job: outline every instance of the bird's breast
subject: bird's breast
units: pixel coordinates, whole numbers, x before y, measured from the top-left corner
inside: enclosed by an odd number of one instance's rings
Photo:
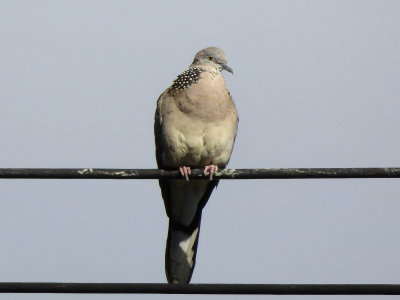
[[[215,164],[221,167],[225,166],[229,160],[236,134],[237,126],[237,116],[235,106],[226,88],[222,75],[217,77],[203,78],[197,83],[190,86],[177,94],[172,95],[164,100],[162,110],[163,110],[162,131],[164,141],[163,154],[163,163],[166,167],[175,168],[182,166],[189,166],[193,168],[200,168],[210,164]],[[202,76],[208,76],[207,73],[202,73]]]

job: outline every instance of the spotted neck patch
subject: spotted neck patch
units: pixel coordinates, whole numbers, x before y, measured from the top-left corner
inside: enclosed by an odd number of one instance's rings
[[[191,67],[179,75],[177,77],[173,82],[173,83],[169,89],[169,92],[175,92],[173,91],[183,90],[183,89],[188,87],[192,84],[197,83],[200,77],[200,74],[203,70],[198,67]]]

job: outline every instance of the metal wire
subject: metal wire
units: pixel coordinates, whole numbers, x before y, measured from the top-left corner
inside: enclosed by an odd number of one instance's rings
[[[400,168],[289,168],[280,168],[278,169],[228,169],[222,170],[216,173],[215,178],[220,179],[313,179],[336,178],[400,178]],[[13,179],[17,178],[34,179],[157,179],[182,178],[177,170],[170,171],[155,169],[111,169],[89,168],[65,168],[61,169],[37,168],[0,168],[0,178]],[[189,177],[193,179],[206,178],[202,170],[194,169]]]
[[[242,294],[264,295],[268,294],[283,295],[400,295],[400,285],[392,284],[191,284],[181,285],[169,284],[147,283],[73,283],[51,282],[2,282],[0,285],[0,293],[81,293],[104,294],[134,294],[138,293],[143,294],[205,294]]]

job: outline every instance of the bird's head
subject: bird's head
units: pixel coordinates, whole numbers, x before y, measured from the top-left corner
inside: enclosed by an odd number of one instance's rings
[[[211,65],[218,69],[220,71],[225,70],[233,74],[233,70],[228,66],[227,65],[227,59],[225,54],[223,50],[216,47],[209,47],[199,51],[195,56],[192,65],[201,65],[206,64]]]

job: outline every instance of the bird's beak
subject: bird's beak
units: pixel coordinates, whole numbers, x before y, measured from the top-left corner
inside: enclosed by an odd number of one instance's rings
[[[222,69],[227,71],[233,74],[233,70],[228,66],[225,64],[220,64],[222,67]]]

